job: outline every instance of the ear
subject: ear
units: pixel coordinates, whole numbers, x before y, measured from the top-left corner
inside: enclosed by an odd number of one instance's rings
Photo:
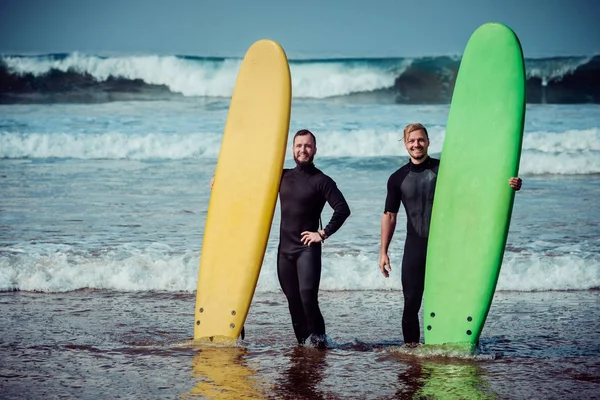
[[[315,145],[314,150],[313,156],[317,154],[317,148]]]

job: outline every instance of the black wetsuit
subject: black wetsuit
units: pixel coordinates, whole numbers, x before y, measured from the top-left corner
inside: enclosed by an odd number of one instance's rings
[[[282,289],[288,300],[294,331],[300,345],[312,334],[325,336],[325,325],[318,303],[318,293],[321,271],[321,243],[314,243],[310,246],[303,245],[300,234],[305,231],[315,232],[319,230],[319,218],[326,202],[333,208],[334,212],[329,223],[324,229],[327,236],[331,236],[339,229],[350,214],[348,204],[333,180],[318,169],[312,164],[284,170],[279,190],[281,213],[280,238],[278,253],[278,276]]]
[[[407,232],[402,263],[402,283],[404,298],[404,309],[402,319],[402,328],[405,343],[419,342],[420,332],[418,313],[421,305],[424,288],[426,256],[430,222],[439,163],[438,159],[429,158],[420,164],[414,164],[410,161],[391,175],[388,181],[385,208],[385,212],[398,213],[401,201],[404,206],[407,217]]]

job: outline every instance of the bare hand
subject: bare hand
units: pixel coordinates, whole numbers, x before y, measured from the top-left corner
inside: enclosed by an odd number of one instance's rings
[[[301,240],[306,246],[310,246],[313,243],[318,243],[322,242],[322,239],[318,232],[303,231],[301,235],[302,235]]]
[[[214,184],[215,180],[214,177],[213,177],[210,182],[210,188],[212,191]]]
[[[384,277],[388,278],[390,273],[392,269],[390,263],[389,258],[387,254],[382,254],[380,255],[379,266],[380,270]]]
[[[521,189],[522,183],[522,179],[518,177],[513,177],[509,179],[509,183],[510,185],[515,191],[519,191]]]

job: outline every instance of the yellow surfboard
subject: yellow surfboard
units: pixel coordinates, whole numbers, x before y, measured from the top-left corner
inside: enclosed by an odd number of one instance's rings
[[[252,45],[247,52],[240,67],[230,106],[215,174],[215,181],[211,194],[205,228],[199,270],[194,327],[194,339],[221,342],[232,342],[239,337],[250,307],[262,264],[274,212],[283,166],[289,128],[291,101],[291,80],[287,58],[281,46],[272,40],[260,40]]]

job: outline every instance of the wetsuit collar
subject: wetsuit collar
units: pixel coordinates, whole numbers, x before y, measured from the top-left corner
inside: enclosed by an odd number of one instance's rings
[[[422,162],[418,164],[414,164],[411,158],[409,158],[410,169],[414,171],[421,171],[425,169],[430,165],[431,161],[431,157],[427,154],[427,158]]]
[[[295,168],[297,171],[306,172],[314,171],[316,168],[313,162],[309,164],[300,165],[298,163]]]

